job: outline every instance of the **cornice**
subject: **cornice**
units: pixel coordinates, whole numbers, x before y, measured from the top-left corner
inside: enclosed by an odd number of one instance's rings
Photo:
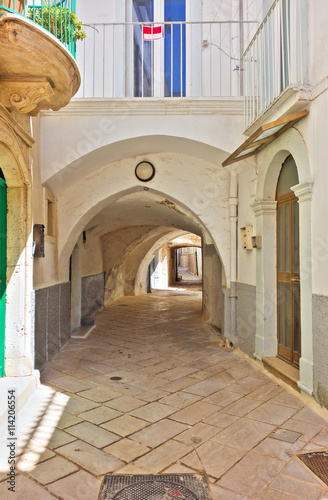
[[[299,199],[299,203],[301,203],[305,201],[310,201],[312,198],[312,194],[314,181],[310,179],[291,187],[292,190],[298,198]]]
[[[277,203],[278,202],[269,200],[271,201],[260,200],[253,203],[251,206],[255,214],[255,216],[267,215],[276,213],[276,209]]]
[[[219,98],[215,99],[209,98],[124,98],[120,99],[102,98],[74,98],[67,106],[56,112],[56,116],[64,115],[77,116],[100,116],[145,115],[149,116],[168,115],[238,115],[243,116],[244,111],[242,98]],[[40,113],[41,116],[49,116],[54,115],[52,111],[45,110]]]

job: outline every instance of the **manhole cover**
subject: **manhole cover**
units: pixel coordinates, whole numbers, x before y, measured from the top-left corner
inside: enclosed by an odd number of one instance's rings
[[[300,438],[302,434],[297,432],[283,429],[279,429],[273,433],[270,437],[270,438],[283,441],[285,442],[294,443]]]
[[[114,377],[110,377],[110,381],[111,380],[117,381],[122,380],[122,377],[116,376],[112,376]]]
[[[328,486],[328,451],[322,451],[320,452],[314,452],[303,454],[297,455],[300,460],[315,474]]]
[[[206,478],[202,475],[171,475],[144,475],[130,476],[132,475],[105,476],[100,500],[172,500],[176,499],[187,500],[209,500]]]

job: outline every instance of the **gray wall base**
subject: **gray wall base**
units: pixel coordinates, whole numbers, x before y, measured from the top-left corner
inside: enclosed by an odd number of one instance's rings
[[[105,273],[101,273],[99,274],[83,277],[82,276],[81,305],[81,318],[83,319],[92,317],[99,309],[103,307],[104,303],[105,283]]]
[[[70,283],[63,283],[54,286],[37,290],[34,292],[35,314],[35,367],[40,370],[48,360],[49,362],[58,352],[63,345],[67,342],[70,337]]]
[[[256,288],[255,286],[242,283],[236,283],[237,307],[237,339],[238,347],[249,356],[253,358],[255,350],[256,319]]]
[[[326,296],[314,294],[312,300],[313,330],[313,342],[314,386],[314,398],[323,406],[328,407],[328,363],[327,359],[328,353],[328,297]]]

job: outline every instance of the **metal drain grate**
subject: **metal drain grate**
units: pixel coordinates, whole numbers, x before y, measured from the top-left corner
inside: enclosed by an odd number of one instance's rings
[[[315,474],[328,486],[328,451],[322,451],[320,452],[314,452],[303,454],[297,455],[300,460]]]
[[[174,500],[178,499],[183,500],[209,500],[207,489],[207,482],[205,476],[197,474],[193,475],[184,474],[180,475],[165,474],[163,475],[110,475],[105,476],[101,494],[100,500]]]

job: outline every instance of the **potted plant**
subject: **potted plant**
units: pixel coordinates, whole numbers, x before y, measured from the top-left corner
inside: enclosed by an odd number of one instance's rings
[[[62,42],[67,44],[70,42],[85,39],[86,34],[82,26],[82,22],[77,19],[75,12],[68,9],[61,8],[58,6],[46,6],[42,9],[39,7],[29,8],[27,16],[28,17],[58,38]]]
[[[24,10],[25,2],[25,0],[0,0],[0,8],[2,7],[6,7],[20,14],[23,14]]]

